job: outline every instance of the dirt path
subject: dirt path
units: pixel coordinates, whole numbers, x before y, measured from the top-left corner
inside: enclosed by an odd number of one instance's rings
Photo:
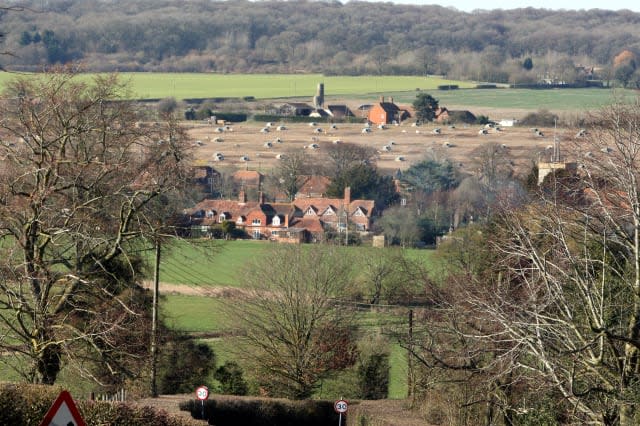
[[[176,284],[164,282],[160,282],[159,290],[161,294],[176,294],[194,296],[201,296],[219,298],[234,298],[244,296],[246,296],[247,292],[246,290],[227,286],[204,287],[182,284]],[[146,280],[142,282],[142,288],[151,289],[154,283],[150,280]]]

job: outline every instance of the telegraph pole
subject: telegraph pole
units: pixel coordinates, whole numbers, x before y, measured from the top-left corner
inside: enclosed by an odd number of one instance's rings
[[[157,385],[157,379],[158,337],[158,310],[159,288],[160,259],[161,255],[161,245],[159,239],[155,241],[155,258],[154,269],[153,288],[152,311],[151,349],[151,394],[154,398],[158,396]]]

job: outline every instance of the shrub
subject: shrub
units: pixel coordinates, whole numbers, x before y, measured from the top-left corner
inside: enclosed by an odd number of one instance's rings
[[[227,361],[225,364],[218,368],[214,374],[214,378],[221,383],[222,391],[223,393],[233,395],[246,395],[248,392],[248,386],[243,376],[243,370],[235,361]]]
[[[243,424],[255,426],[270,426],[274,425],[283,426],[303,425],[308,426],[321,426],[337,423],[338,417],[333,408],[333,402],[308,400],[302,401],[293,401],[280,399],[223,398],[215,398],[202,402],[194,400],[181,404],[180,408],[185,411],[189,411],[194,418],[202,420],[202,408],[204,404],[204,417],[211,424],[222,426]]]
[[[358,381],[361,397],[364,399],[384,399],[388,397],[389,374],[390,369],[389,360],[389,355],[386,353],[371,354],[364,358],[358,366],[359,382]]]
[[[207,377],[215,365],[215,355],[210,347],[203,343],[199,343],[192,340],[189,336],[174,332],[164,344],[165,346],[160,360],[159,389],[160,393],[166,394],[187,393],[191,391],[200,385],[203,377]]]
[[[46,413],[62,390],[61,387],[25,384],[5,384],[0,387],[0,424],[7,425],[39,425]],[[76,404],[83,418],[87,424],[130,426],[144,426],[148,425],[161,426],[185,426],[197,424],[193,421],[173,416],[161,410],[124,403],[101,402],[77,400]]]
[[[519,123],[523,126],[553,127],[558,121],[558,116],[545,109],[541,109],[536,112],[533,112],[526,115]]]
[[[438,88],[438,90],[455,90],[459,89],[459,86],[457,85],[439,85]]]
[[[479,115],[476,119],[477,124],[485,125],[486,124],[490,123],[490,120],[488,116],[484,115]]]

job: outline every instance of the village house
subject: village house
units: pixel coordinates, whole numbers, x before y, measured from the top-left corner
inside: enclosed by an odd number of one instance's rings
[[[345,188],[344,198],[299,198],[290,203],[266,203],[261,192],[258,201],[247,201],[245,192],[241,191],[238,200],[204,200],[191,209],[184,211],[187,226],[194,230],[193,234],[206,235],[213,227],[226,221],[232,221],[236,227],[245,231],[248,236],[255,239],[267,239],[275,241],[296,243],[322,241],[326,230],[344,231],[350,228],[360,232],[366,232],[370,230],[372,216],[375,206],[374,200],[352,200],[350,188]]]
[[[368,112],[368,119],[371,123],[378,124],[389,124],[395,122],[399,123],[404,120],[410,117],[409,112],[405,109],[401,109],[393,102],[393,98],[389,98],[386,102],[384,97],[381,97],[379,102],[371,107]]]

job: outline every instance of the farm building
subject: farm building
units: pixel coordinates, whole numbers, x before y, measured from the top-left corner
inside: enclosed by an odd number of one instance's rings
[[[347,117],[353,117],[354,115],[350,109],[345,105],[328,105],[325,110],[330,116],[339,119]]]
[[[373,123],[378,124],[389,124],[394,122],[394,121],[398,123],[411,116],[406,109],[401,109],[393,102],[393,98],[389,98],[386,102],[384,97],[381,97],[379,103],[373,105],[368,114],[368,120]]]
[[[297,102],[289,102],[281,105],[278,110],[278,114],[286,116],[308,116],[315,111],[315,108],[305,103]]]

